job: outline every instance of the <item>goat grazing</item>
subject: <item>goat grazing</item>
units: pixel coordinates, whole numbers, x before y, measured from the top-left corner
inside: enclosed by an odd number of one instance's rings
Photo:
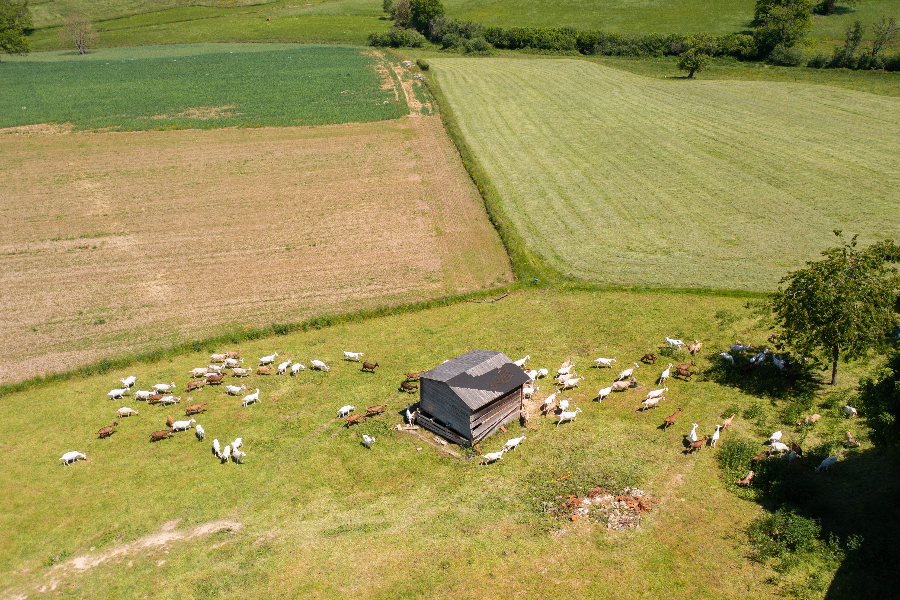
[[[362,371],[374,373],[375,369],[380,366],[378,362],[374,363],[374,364],[366,362],[362,362]]]
[[[255,393],[245,396],[242,401],[242,406],[245,407],[252,403],[259,402],[259,388],[256,389]]]
[[[292,361],[288,360],[290,361],[286,361],[279,364],[277,370],[277,374],[280,375],[285,374],[287,370],[290,366]]]
[[[319,370],[327,372],[331,369],[322,361],[318,360],[311,360],[311,369],[315,370]]]
[[[560,393],[557,391],[552,394],[545,399],[540,409],[546,413],[548,413],[552,409],[555,402],[557,395]]]
[[[366,434],[362,434],[363,443],[367,448],[371,449],[372,446],[376,440],[375,436],[370,436]]]
[[[640,358],[641,362],[652,364],[655,364],[657,357],[655,354],[651,353],[647,353]]]
[[[139,412],[135,410],[128,407],[122,407],[116,412],[120,418],[139,415]]]
[[[247,389],[243,383],[240,387],[231,385],[226,385],[226,394],[235,396],[241,393],[241,391]]]
[[[772,442],[768,453],[773,453],[777,452],[781,454],[790,450],[790,449],[785,443],[779,442]]]
[[[343,418],[347,416],[354,410],[355,410],[355,406],[349,405],[345,405],[339,409],[338,413],[337,418]]]
[[[232,450],[242,447],[243,447],[243,444],[242,437],[237,437],[231,444]]]
[[[231,455],[231,447],[228,445],[226,445],[219,456],[222,463],[227,463]]]
[[[246,453],[234,448],[232,448],[231,452],[231,456],[235,463],[242,464],[243,460],[246,456]]]
[[[724,351],[719,353],[719,357],[720,355],[724,360],[728,361],[731,365],[734,365],[734,359],[732,355],[726,351]]]
[[[736,483],[738,485],[743,485],[741,486],[749,485],[754,476],[754,471],[750,470],[745,478],[737,480]]]
[[[192,418],[188,420],[177,421],[172,424],[171,429],[173,432],[180,431],[185,431],[190,429],[195,420]]]
[[[620,372],[617,378],[617,381],[623,381],[621,380],[632,378],[634,370],[641,366],[637,363],[633,363],[633,367],[624,370]]]
[[[536,391],[540,389],[539,387],[525,386],[523,388],[523,396],[527,399],[531,399],[533,395]]]
[[[399,390],[409,393],[414,393],[418,388],[417,386],[406,381],[400,383]]]
[[[811,425],[817,423],[820,418],[820,414],[816,413],[805,417],[796,423],[799,427],[802,423],[804,425]]]
[[[196,414],[200,412],[205,411],[205,407],[210,403],[206,403],[196,404],[186,407],[185,412],[185,416],[189,416],[193,414]]]
[[[344,351],[343,353],[346,360],[350,360],[354,361],[359,362],[364,353],[360,352],[352,352]]]
[[[752,344],[748,344],[747,346],[743,346],[740,342],[735,342],[735,344],[730,347],[730,351],[732,354],[737,353],[742,353],[752,348]]]
[[[849,430],[846,433],[846,437],[848,444],[855,447],[859,447],[860,446],[860,442],[856,441]]]
[[[129,390],[125,389],[114,389],[109,391],[107,395],[109,399],[120,399],[124,397],[124,394]]]
[[[203,441],[205,438],[205,429],[199,424],[197,424],[195,428],[195,434],[198,439],[198,440]]]
[[[171,434],[171,430],[163,430],[159,431],[156,431],[150,434],[150,441],[153,442],[159,441],[159,440],[168,438]]]
[[[857,409],[851,406],[847,405],[843,407],[843,409],[844,413],[849,417],[853,417],[858,415]]]
[[[71,463],[76,461],[80,459],[83,460],[87,460],[86,455],[77,451],[71,451],[64,454],[60,459],[63,463],[63,464],[67,466]]]
[[[834,465],[837,460],[837,456],[830,456],[823,460],[818,467],[815,468],[815,473],[818,473],[821,469],[825,469],[826,473],[830,471],[830,467]]]
[[[526,361],[530,359],[530,355],[525,355],[527,356],[523,358],[515,361],[514,362],[515,365],[521,368],[523,368],[526,362]]]
[[[298,375],[298,374],[301,370],[305,370],[305,365],[298,363],[295,362],[291,367],[291,375],[294,376]]]
[[[670,337],[666,336],[665,339],[668,343],[670,347],[675,347],[675,348],[680,350],[681,346],[684,346],[685,344],[682,340],[669,338]]]
[[[558,427],[562,423],[566,421],[570,421],[574,422],[576,418],[578,413],[582,412],[580,408],[576,408],[575,411],[570,411],[562,412],[559,416],[559,420],[556,425]]]
[[[507,451],[515,450],[521,442],[523,442],[527,437],[523,435],[523,436],[515,438],[510,439],[504,444],[503,449]]]
[[[173,382],[169,384],[160,383],[153,386],[157,393],[166,393],[173,390],[177,385]]]
[[[769,436],[768,441],[768,442],[773,443],[780,440],[782,437],[782,431],[779,430],[774,432]]]
[[[131,375],[123,379],[120,379],[120,381],[126,389],[131,389],[136,382],[136,376]]]
[[[273,364],[278,356],[278,352],[274,352],[272,355],[268,355],[260,358],[259,361],[259,365],[264,365]]]
[[[108,437],[115,431],[115,427],[119,424],[117,422],[113,422],[111,426],[104,427],[100,429],[97,433],[99,438],[103,438]]]
[[[679,407],[673,414],[665,418],[664,423],[664,430],[668,428],[669,426],[673,425],[679,415],[683,409]]]
[[[735,416],[734,412],[729,418],[723,420],[722,428],[723,430],[729,426],[730,426],[733,421],[735,417]]]
[[[539,368],[538,371],[537,378],[543,378],[548,376],[550,371],[546,368]]]

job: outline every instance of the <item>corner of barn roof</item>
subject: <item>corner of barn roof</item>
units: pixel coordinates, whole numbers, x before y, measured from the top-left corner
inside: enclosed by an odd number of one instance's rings
[[[454,391],[473,411],[493,400],[507,393],[529,381],[529,377],[502,352],[479,350],[473,350],[421,374],[422,378],[440,381],[450,386]]]

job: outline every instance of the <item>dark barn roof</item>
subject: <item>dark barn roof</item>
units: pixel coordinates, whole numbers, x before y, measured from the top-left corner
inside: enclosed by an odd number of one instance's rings
[[[474,411],[530,381],[529,377],[504,354],[500,352],[481,350],[473,350],[421,374],[421,378],[435,380],[447,384],[470,409]]]

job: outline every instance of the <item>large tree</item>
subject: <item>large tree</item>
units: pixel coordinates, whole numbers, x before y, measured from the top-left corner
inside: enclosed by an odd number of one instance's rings
[[[900,290],[900,276],[890,262],[896,262],[900,256],[900,248],[891,240],[880,242],[861,250],[856,248],[856,236],[847,244],[839,232],[834,233],[844,242],[842,246],[833,247],[822,252],[823,260],[807,262],[807,267],[790,273],[781,280],[779,287],[772,299],[775,315],[786,342],[800,353],[829,360],[832,364],[831,384],[836,385],[838,359],[858,358],[885,339],[886,334],[897,322],[898,316],[895,310]]]
[[[0,0],[0,51],[10,54],[23,54],[30,51],[28,41],[25,35],[25,31],[30,30],[33,26],[32,18],[28,6],[27,0],[21,4],[8,0]]]
[[[423,33],[427,32],[428,24],[431,20],[436,18],[445,12],[444,8],[440,0],[409,0],[411,15],[411,19],[410,24],[418,30]]]
[[[63,41],[73,43],[80,55],[86,54],[88,46],[96,37],[96,32],[90,20],[78,13],[72,13],[65,18],[63,27],[60,33]]]
[[[813,5],[812,0],[757,0],[752,25],[755,30],[753,35],[761,55],[768,55],[776,46],[793,47],[811,30],[813,22],[811,13]]]

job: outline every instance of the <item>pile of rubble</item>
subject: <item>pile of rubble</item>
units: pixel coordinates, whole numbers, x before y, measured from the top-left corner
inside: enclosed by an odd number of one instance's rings
[[[587,519],[593,522],[605,524],[608,529],[627,529],[639,526],[643,514],[651,510],[658,501],[650,495],[639,489],[625,488],[622,494],[617,495],[612,493],[604,488],[593,488],[585,497],[581,498],[571,495],[565,500],[556,505],[548,502],[545,506],[545,511],[553,513],[559,517],[574,521],[578,519]]]

